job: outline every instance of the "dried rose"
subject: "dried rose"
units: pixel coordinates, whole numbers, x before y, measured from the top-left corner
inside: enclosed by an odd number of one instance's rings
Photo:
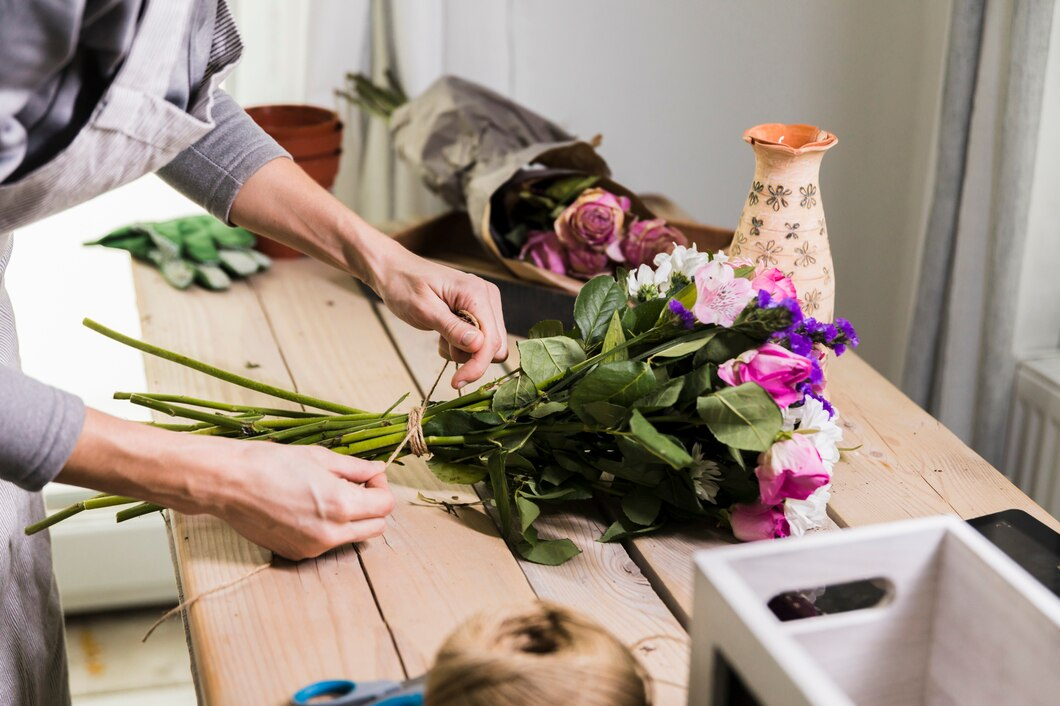
[[[606,253],[596,251],[588,249],[571,249],[567,252],[570,265],[570,274],[573,276],[588,279],[594,276],[611,272],[611,261]]]
[[[621,252],[626,262],[632,268],[652,262],[657,254],[671,253],[677,244],[685,248],[688,244],[688,239],[679,230],[669,225],[662,219],[652,219],[635,222],[631,225],[625,238],[621,243]]]
[[[570,206],[568,206],[555,221],[555,230],[561,242],[570,250],[589,249],[603,253],[610,246],[616,245],[621,237],[625,222],[625,213],[630,207],[630,200],[625,197],[618,197],[600,188],[586,189]]]
[[[560,274],[565,274],[569,271],[566,250],[554,231],[531,231],[520,253],[519,258],[529,262],[540,268]]]

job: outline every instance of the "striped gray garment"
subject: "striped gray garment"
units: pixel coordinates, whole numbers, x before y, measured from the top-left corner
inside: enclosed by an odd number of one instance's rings
[[[268,161],[284,154],[217,86],[231,62],[238,58],[242,47],[227,7],[217,0],[148,0],[123,66],[89,121],[63,150],[38,167],[0,186],[0,233],[30,223],[166,165],[162,177],[224,219],[233,200],[246,179]],[[64,706],[69,703],[61,608],[52,572],[48,533],[25,537],[22,528],[44,516],[39,489],[59,472],[69,456],[84,423],[84,406],[77,398],[20,374],[11,304],[0,285],[0,446],[0,706]],[[183,91],[187,105],[168,102],[172,87],[167,85],[183,59],[188,64]],[[13,247],[11,234],[0,235],[0,284]],[[52,12],[87,12],[81,3],[34,5]],[[186,33],[190,18],[209,18]],[[0,42],[0,68],[7,48]],[[0,99],[6,86],[0,69]],[[193,74],[197,66],[207,73],[205,78]]]

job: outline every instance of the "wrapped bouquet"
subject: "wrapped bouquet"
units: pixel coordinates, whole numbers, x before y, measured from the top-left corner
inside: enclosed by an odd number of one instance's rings
[[[405,449],[427,458],[431,469],[445,483],[485,483],[504,535],[522,556],[537,563],[560,564],[579,552],[567,538],[542,538],[534,526],[543,506],[595,497],[616,507],[618,518],[599,539],[609,541],[650,532],[675,521],[729,525],[738,539],[750,540],[802,534],[824,522],[833,465],[839,460],[841,432],[823,389],[822,361],[830,350],[839,356],[858,339],[847,320],[826,324],[802,315],[791,280],[778,270],[677,244],[620,276],[602,275],[587,281],[574,304],[572,331],[557,321],[542,321],[519,346],[520,368],[462,397],[396,411],[402,399],[380,414],[269,386],[118,334],[90,321],[88,326],[138,349],[317,411],[294,411],[227,404],[170,394],[118,393],[118,397],[188,421],[164,426],[174,430],[275,443],[314,444],[371,459],[396,459]],[[110,505],[131,505],[119,513],[120,520],[161,509],[135,499],[102,495],[70,507],[27,529],[32,533],[85,509]]]

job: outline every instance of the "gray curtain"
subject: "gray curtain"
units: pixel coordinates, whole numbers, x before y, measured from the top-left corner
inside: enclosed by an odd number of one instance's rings
[[[1025,248],[1030,198],[1055,0],[954,0],[943,94],[934,193],[922,255],[914,318],[902,384],[907,393],[996,466],[1001,463],[1016,366],[1014,343],[1018,281]]]

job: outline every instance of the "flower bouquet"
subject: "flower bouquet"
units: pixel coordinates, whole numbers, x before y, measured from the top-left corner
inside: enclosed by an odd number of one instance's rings
[[[338,94],[387,121],[394,149],[431,190],[453,208],[467,212],[476,239],[517,278],[575,294],[591,277],[649,263],[657,252],[669,252],[674,243],[687,246],[692,242],[711,249],[724,246],[731,234],[688,223],[679,229],[657,217],[646,201],[613,180],[608,165],[596,152],[600,137],[580,142],[551,121],[479,85],[449,75],[438,80],[422,94],[410,100],[391,76],[387,85],[375,85],[362,75],[349,75],[347,88]]]
[[[670,522],[687,521],[729,525],[737,538],[747,540],[802,534],[824,522],[832,468],[838,460],[841,433],[824,392],[820,362],[829,349],[840,355],[858,340],[848,321],[824,324],[802,316],[791,281],[779,271],[678,245],[622,276],[601,275],[588,281],[575,300],[572,331],[557,321],[541,321],[519,345],[520,368],[462,397],[397,411],[400,400],[380,414],[269,386],[127,337],[86,319],[87,326],[140,350],[317,411],[297,411],[228,404],[170,394],[118,393],[116,397],[189,421],[161,426],[178,431],[276,443],[323,445],[337,453],[381,460],[399,456],[407,443],[443,482],[486,484],[504,536],[525,559],[545,564],[560,564],[579,553],[570,539],[540,537],[535,525],[543,506],[597,497],[616,506],[618,518],[599,539],[609,541],[650,532]],[[101,495],[59,512],[26,529],[30,534],[91,507],[124,505],[119,521],[162,508],[130,498]]]

